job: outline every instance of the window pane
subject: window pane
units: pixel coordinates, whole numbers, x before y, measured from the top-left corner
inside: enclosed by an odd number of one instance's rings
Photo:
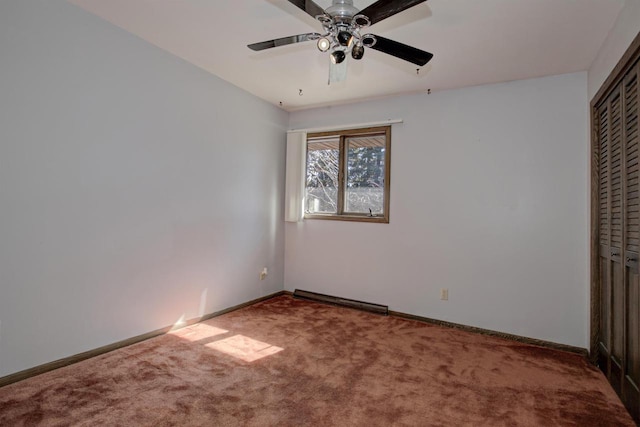
[[[339,160],[339,136],[312,140],[308,141],[306,184],[306,211],[311,214],[316,213],[337,213],[338,182]]]
[[[345,195],[345,212],[354,213],[363,213],[377,215],[383,214],[384,204],[385,153],[385,135],[353,137],[347,139],[347,167]]]

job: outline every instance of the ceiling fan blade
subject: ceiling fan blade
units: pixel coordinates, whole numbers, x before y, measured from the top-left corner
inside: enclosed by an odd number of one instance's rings
[[[308,34],[303,34],[285,37],[251,44],[248,45],[249,48],[255,51],[259,51],[271,48],[307,41],[312,40],[316,40],[322,36],[318,33],[306,33]]]
[[[431,60],[433,56],[433,54],[383,37],[375,35],[373,35],[378,41],[370,48],[388,54],[420,66],[423,66]],[[363,38],[367,38],[366,34]]]
[[[315,19],[317,15],[324,15],[324,10],[312,0],[288,0],[288,1],[307,13]]]
[[[396,14],[426,1],[427,0],[379,0],[358,13],[367,16],[370,20],[372,25]]]

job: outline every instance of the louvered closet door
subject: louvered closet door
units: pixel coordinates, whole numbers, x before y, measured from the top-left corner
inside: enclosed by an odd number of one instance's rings
[[[619,89],[611,95],[609,102],[609,118],[611,157],[610,166],[610,203],[611,207],[610,238],[610,258],[609,262],[611,274],[611,298],[612,302],[611,311],[611,347],[610,380],[615,390],[620,393],[622,381],[622,369],[624,357],[624,290],[622,257],[623,237],[623,179],[622,114],[622,101]]]
[[[639,152],[639,129],[638,122],[639,90],[638,81],[640,66],[636,66],[634,70],[626,76],[623,82],[624,115],[623,119],[625,163],[625,204],[625,251],[624,255],[625,267],[625,315],[626,319],[625,338],[625,361],[622,396],[625,403],[637,421],[640,418],[640,282],[638,258],[640,246],[640,241]]]
[[[620,394],[622,387],[622,371],[624,356],[624,272],[622,260],[623,251],[623,186],[622,101],[620,87],[609,96],[602,108],[600,116],[601,158],[602,165],[601,174],[601,208],[607,215],[602,215],[601,256],[602,298],[603,305],[601,313],[602,323],[602,345],[606,353],[606,360],[603,366],[615,390]]]
[[[610,351],[611,347],[610,320],[611,292],[610,251],[610,220],[611,216],[610,189],[610,159],[609,116],[609,103],[605,102],[597,111],[597,126],[599,147],[599,236],[600,248],[599,252],[600,258],[599,264],[600,278],[600,296],[599,357],[598,364],[607,376],[610,376]]]
[[[639,100],[639,87],[638,83],[640,66],[636,65],[597,108],[595,116],[598,142],[599,196],[599,222],[600,298],[599,365],[637,422],[640,422],[640,283],[639,265],[640,235],[640,183],[639,150],[640,140],[638,120]]]

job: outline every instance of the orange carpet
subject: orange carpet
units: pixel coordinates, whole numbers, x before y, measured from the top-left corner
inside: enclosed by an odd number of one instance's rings
[[[146,426],[448,426],[631,426],[635,425],[601,373],[580,356],[398,318],[380,316],[281,296],[142,343],[11,385],[0,388],[0,426],[94,426],[99,425]]]

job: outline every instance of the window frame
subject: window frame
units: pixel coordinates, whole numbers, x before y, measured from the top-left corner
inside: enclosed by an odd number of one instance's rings
[[[308,150],[309,141],[315,138],[328,137],[330,136],[339,137],[339,161],[338,176],[337,209],[337,213],[309,213],[305,207],[304,216],[305,219],[313,219],[347,221],[378,223],[389,223],[390,194],[391,140],[391,126],[373,127],[308,133],[306,138],[307,148]],[[360,137],[368,135],[379,135],[384,133],[385,137],[384,175],[385,174],[383,194],[384,199],[383,206],[383,213],[377,215],[371,216],[365,213],[344,213],[346,186],[346,178],[347,152],[346,154],[347,139],[351,137]],[[304,189],[306,198],[306,178],[308,166],[308,154],[305,158],[305,184]]]

